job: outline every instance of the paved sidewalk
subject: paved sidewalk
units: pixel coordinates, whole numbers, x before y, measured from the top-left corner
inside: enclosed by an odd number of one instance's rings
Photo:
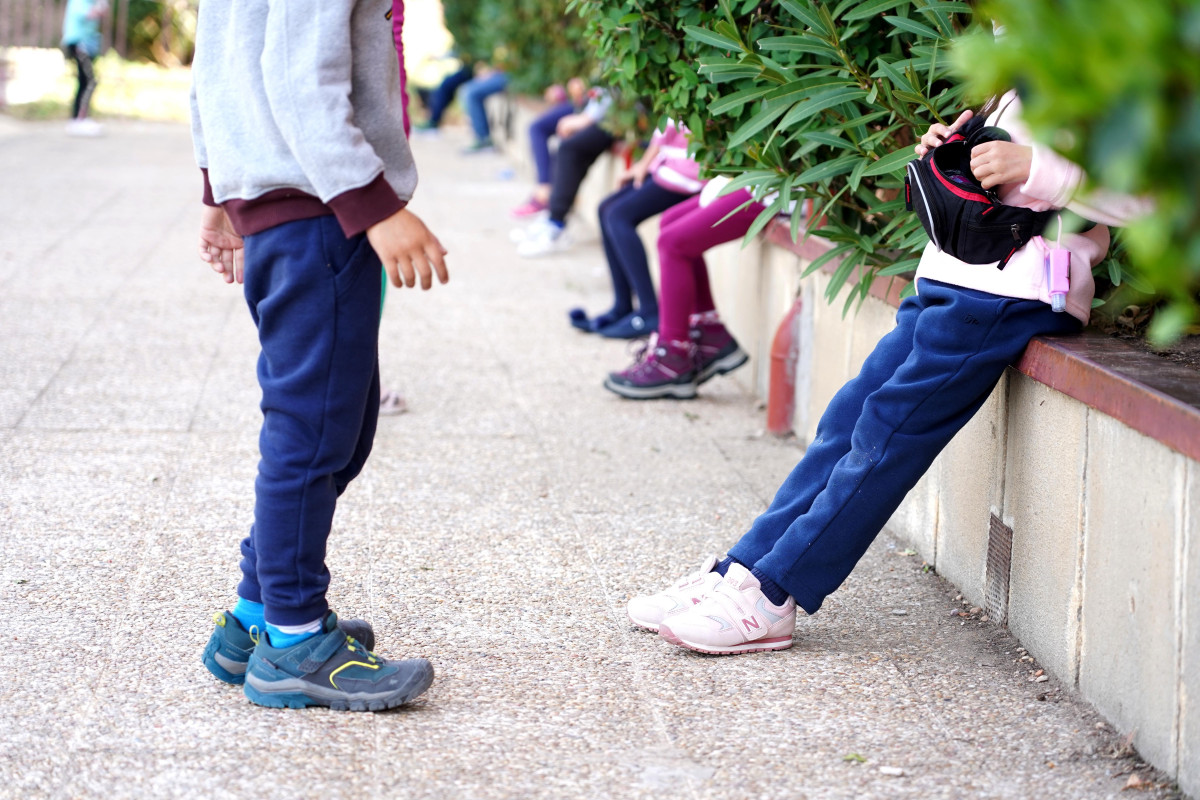
[[[194,255],[199,183],[184,127],[113,123],[103,140],[68,140],[59,125],[4,123],[0,134],[0,639],[0,796],[30,798],[954,798],[1118,798],[1136,762],[1098,716],[1052,680],[1037,683],[1006,630],[956,615],[955,591],[885,535],[820,614],[799,624],[794,648],[782,653],[716,659],[678,650],[630,627],[622,610],[630,593],[659,587],[737,539],[802,453],[796,444],[761,435],[765,414],[730,379],[716,379],[692,403],[623,401],[599,387],[605,372],[628,362],[625,344],[577,334],[565,324],[569,306],[605,307],[607,274],[595,240],[552,259],[521,261],[508,240],[508,209],[524,198],[524,184],[503,177],[503,156],[459,157],[462,131],[415,142],[423,178],[414,207],[449,246],[452,282],[428,293],[390,291],[382,329],[383,381],[407,394],[411,413],[382,420],[371,463],[343,499],[331,542],[332,598],[340,613],[372,619],[384,654],[429,657],[439,675],[422,702],[385,714],[265,710],[208,676],[198,660],[215,612],[232,604],[239,542],[250,522],[258,420],[254,330],[239,292],[214,278]],[[1136,796],[1170,797],[1157,787]]]

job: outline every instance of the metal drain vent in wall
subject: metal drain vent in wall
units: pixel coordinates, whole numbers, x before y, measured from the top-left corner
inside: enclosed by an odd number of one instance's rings
[[[985,610],[991,619],[1002,625],[1007,624],[1007,617],[1012,551],[1013,531],[994,514],[990,518],[985,579]]]

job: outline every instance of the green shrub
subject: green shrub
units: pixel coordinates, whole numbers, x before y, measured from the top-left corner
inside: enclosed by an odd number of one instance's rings
[[[472,60],[484,60],[510,72],[513,90],[538,95],[552,83],[564,83],[573,76],[587,77],[592,72],[595,60],[591,49],[580,46],[584,38],[584,23],[575,13],[564,13],[563,4],[554,0],[444,0],[443,5],[447,29],[451,32],[462,57]]]
[[[196,0],[128,0],[126,38],[127,58],[137,61],[142,60],[170,67],[190,63],[194,52],[197,10]]]
[[[640,132],[672,117],[686,124],[692,129],[692,145],[698,159],[712,168],[740,169],[753,163],[744,149],[727,147],[728,140],[744,115],[729,113],[715,115],[709,106],[736,92],[755,88],[758,70],[743,70],[740,75],[724,74],[722,82],[713,82],[698,72],[700,57],[715,52],[709,43],[689,38],[686,31],[712,27],[728,17],[712,3],[699,0],[573,0],[567,4],[586,21],[590,47],[599,59],[599,82],[611,89],[618,98],[610,123],[619,132]],[[749,36],[766,36],[778,13],[774,3],[738,2],[736,17]]]
[[[1051,4],[1009,0],[990,0],[982,9],[1005,26],[1004,37],[978,36],[962,41],[955,60],[976,96],[1020,86],[1026,117],[1035,134],[1083,167],[1096,183],[1118,191],[1152,195],[1156,203],[1155,215],[1124,230],[1122,238],[1133,274],[1125,276],[1115,264],[1110,275],[1114,284],[1140,277],[1147,287],[1166,301],[1150,329],[1151,339],[1161,344],[1172,340],[1200,319],[1197,295],[1200,285],[1200,138],[1200,7],[1194,0],[1153,0],[1147,3],[1124,0],[1064,0]]]
[[[814,233],[834,242],[833,250],[810,265],[810,271],[837,257],[841,260],[828,290],[831,300],[855,271],[860,279],[847,298],[846,308],[867,295],[874,276],[911,272],[927,239],[915,215],[905,211],[901,194],[904,166],[913,156],[914,138],[934,121],[952,121],[963,108],[962,88],[949,78],[948,46],[970,21],[970,9],[965,3],[922,0],[842,0],[834,5],[815,0],[784,0],[772,3],[720,1],[714,10],[699,2],[601,2],[581,0],[575,4],[594,25],[594,37],[607,76],[622,92],[642,97],[657,120],[669,116],[685,121],[694,133],[694,151],[711,172],[738,174],[731,187],[752,186],[758,199],[777,192],[779,197],[762,213],[748,235],[755,235],[794,199],[812,199],[812,218],[826,220]],[[791,218],[792,237],[797,238],[807,219],[798,205]]]

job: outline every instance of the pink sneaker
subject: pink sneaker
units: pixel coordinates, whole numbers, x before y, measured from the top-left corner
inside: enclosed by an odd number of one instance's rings
[[[511,216],[515,218],[522,218],[535,215],[547,209],[548,205],[534,198],[531,198],[524,203],[514,208],[511,212]]]
[[[724,655],[791,648],[797,607],[790,596],[782,606],[773,605],[761,591],[759,581],[742,565],[734,563],[720,582],[693,607],[660,623],[659,635],[672,644],[707,654]]]
[[[694,605],[721,580],[721,576],[715,570],[718,560],[716,556],[711,556],[702,564],[700,569],[681,579],[672,586],[654,595],[641,595],[631,598],[627,606],[628,618],[634,625],[653,632],[658,632],[664,619],[690,609]]]

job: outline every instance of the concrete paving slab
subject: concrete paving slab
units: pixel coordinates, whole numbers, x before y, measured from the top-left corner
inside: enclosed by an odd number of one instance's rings
[[[383,382],[403,389],[412,411],[381,420],[372,460],[338,507],[328,558],[338,610],[373,620],[383,654],[429,657],[439,676],[429,694],[408,709],[378,715],[262,710],[211,678],[198,661],[214,612],[232,604],[240,542],[251,520],[258,423],[254,332],[239,291],[220,282],[193,255],[199,184],[184,127],[111,123],[103,140],[69,141],[57,125],[4,126],[0,168],[13,188],[0,201],[0,243],[0,353],[14,382],[0,390],[0,642],[0,782],[0,797],[122,797],[695,798],[1117,798],[1132,762],[1094,711],[1051,678],[1040,683],[1009,632],[961,611],[958,593],[885,534],[818,616],[802,619],[791,651],[731,660],[679,651],[627,622],[623,606],[632,593],[659,588],[731,543],[754,520],[802,453],[797,443],[763,436],[763,408],[731,378],[713,380],[696,402],[630,403],[602,390],[603,375],[630,362],[626,344],[579,334],[565,324],[568,307],[607,308],[607,270],[589,228],[573,251],[540,261],[514,256],[505,209],[524,200],[526,185],[501,178],[504,156],[461,159],[462,130],[415,143],[424,178],[414,207],[451,249],[452,283],[431,292],[391,291],[381,324]],[[837,353],[830,377],[843,372],[849,353]],[[1163,786],[1138,796],[1170,797]]]

